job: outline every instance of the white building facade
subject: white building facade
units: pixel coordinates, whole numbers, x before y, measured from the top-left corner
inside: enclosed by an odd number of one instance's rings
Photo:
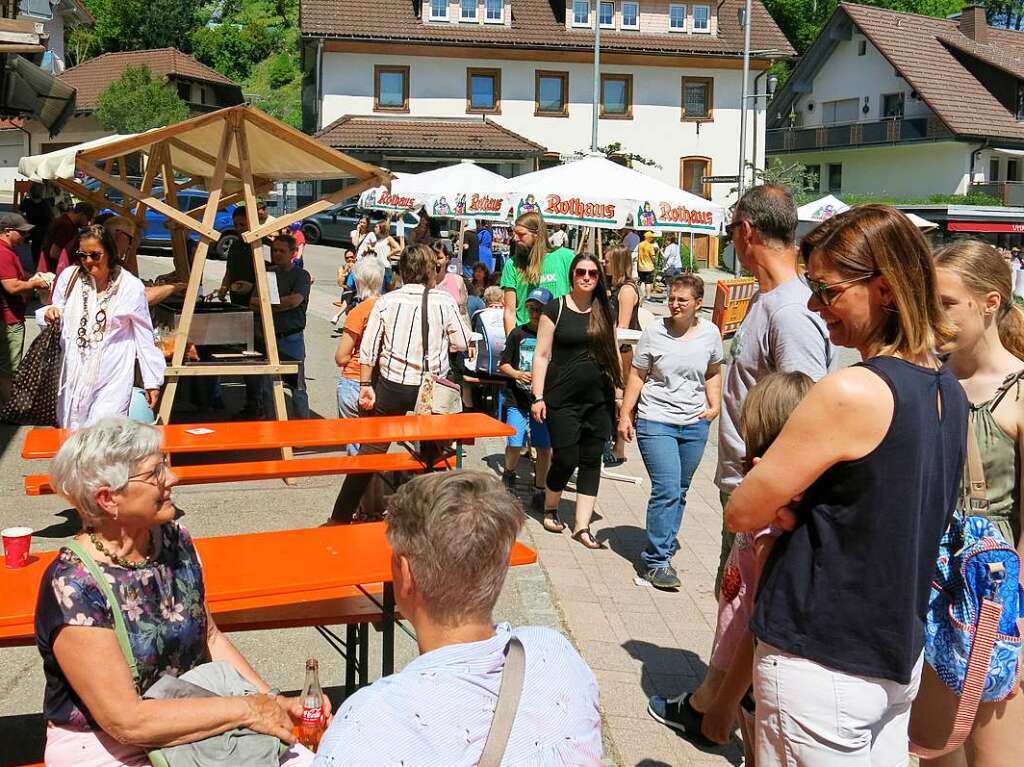
[[[1001,71],[991,64],[995,54],[1024,54],[1024,34],[987,28],[982,8],[967,8],[958,19],[934,19],[869,7],[842,4],[768,109],[767,159],[803,165],[806,190],[811,193],[873,196],[879,199],[923,199],[937,195],[964,195],[977,190],[1003,199],[1006,205],[1024,204],[1024,100],[1024,72]]]
[[[348,115],[420,118],[485,118],[547,149],[539,164],[552,164],[590,149],[594,99],[593,26],[600,12],[602,44],[598,107],[598,146],[619,145],[619,153],[650,159],[655,165],[633,164],[636,169],[723,203],[734,184],[706,184],[704,176],[737,174],[739,163],[741,60],[735,41],[743,36],[732,3],[710,4],[569,0],[560,17],[544,0],[464,0],[458,3],[424,0],[408,42],[368,43],[343,33],[344,15],[336,15],[337,32],[317,38],[309,32],[323,32],[323,22],[308,25],[311,13],[321,10],[322,0],[303,0],[303,29],[308,50],[315,46],[316,109],[309,110],[319,130]],[[759,114],[749,111],[747,160],[764,160],[764,98],[757,100]],[[755,20],[771,25],[770,40],[779,56],[792,50],[762,8]],[[761,56],[753,61],[749,89],[763,91],[768,58]],[[497,168],[508,175],[533,169],[534,159]],[[423,160],[430,160],[429,147],[424,147]],[[387,165],[386,148],[379,158]]]

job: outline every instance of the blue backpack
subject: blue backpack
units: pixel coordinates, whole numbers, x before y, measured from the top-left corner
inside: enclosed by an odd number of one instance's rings
[[[975,435],[972,412],[968,425],[967,479],[963,503],[964,513],[956,512],[941,540],[926,618],[925,637],[925,659],[943,681],[959,698],[953,729],[944,747],[932,750],[913,745],[914,753],[924,758],[936,758],[960,747],[971,733],[979,702],[1003,701],[1014,693],[1020,682],[1022,640],[1017,624],[1018,617],[1024,617],[1024,590],[1020,586],[1021,563],[1019,554],[987,518],[974,515],[988,511],[988,501],[981,456]]]

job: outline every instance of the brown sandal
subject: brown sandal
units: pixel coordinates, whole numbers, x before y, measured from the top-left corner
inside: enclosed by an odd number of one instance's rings
[[[542,521],[542,525],[546,531],[556,534],[560,534],[566,529],[566,525],[558,519],[558,514],[557,510],[545,510]]]
[[[587,548],[593,550],[605,549],[605,545],[597,540],[593,535],[588,527],[573,533],[572,538]]]

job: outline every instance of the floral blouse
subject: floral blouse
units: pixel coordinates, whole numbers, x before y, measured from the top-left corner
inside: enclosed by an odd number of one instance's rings
[[[98,562],[120,603],[140,675],[137,686],[140,695],[164,674],[179,675],[209,660],[204,585],[200,560],[187,529],[171,521],[152,532],[158,555],[150,566],[136,570]],[[36,643],[43,660],[46,683],[43,715],[49,723],[95,728],[96,724],[66,679],[53,653],[53,643],[63,626],[95,626],[113,629],[113,618],[107,600],[77,556],[64,547],[44,574],[35,616]],[[99,669],[112,659],[81,658],[81,662]]]

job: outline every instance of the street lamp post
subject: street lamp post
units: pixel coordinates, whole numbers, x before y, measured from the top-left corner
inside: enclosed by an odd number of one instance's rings
[[[747,90],[749,75],[752,16],[752,0],[746,0],[744,8],[741,12],[744,32],[744,42],[741,89],[739,152],[739,161],[737,187],[738,191],[738,199],[742,197],[745,191],[746,165]],[[740,272],[739,258],[734,256],[734,273],[737,277]]]
[[[598,140],[600,69],[600,30],[601,0],[595,0],[595,34],[593,80],[593,97],[592,130],[591,151],[596,154],[598,150]]]

